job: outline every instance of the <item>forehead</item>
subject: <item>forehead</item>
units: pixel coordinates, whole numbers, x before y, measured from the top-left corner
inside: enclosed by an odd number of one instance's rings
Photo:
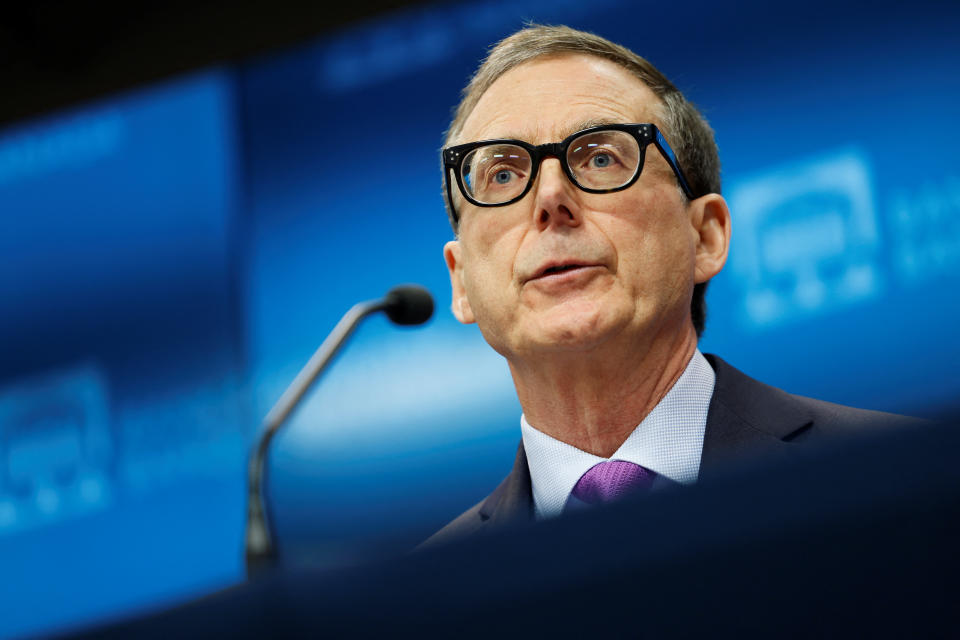
[[[497,138],[515,138],[538,144],[557,141],[578,130],[600,123],[659,122],[660,101],[646,85],[622,67],[607,60],[587,55],[576,54],[537,58],[512,69],[496,80],[482,96],[466,120],[457,142]]]

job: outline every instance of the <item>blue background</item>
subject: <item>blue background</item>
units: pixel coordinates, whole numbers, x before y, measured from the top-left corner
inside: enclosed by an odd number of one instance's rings
[[[960,11],[948,3],[845,5],[818,1],[778,14],[760,3],[691,5],[682,16],[664,5],[600,0],[592,2],[528,2],[454,3],[390,14],[292,49],[230,67],[211,69],[0,131],[0,543],[2,636],[61,629],[169,605],[241,580],[245,457],[262,417],[343,312],[359,299],[376,298],[400,281],[424,283],[437,296],[438,314],[424,329],[398,329],[379,317],[366,322],[275,444],[269,493],[285,563],[349,564],[405,551],[488,492],[509,469],[518,439],[519,408],[505,364],[472,328],[454,322],[440,248],[451,236],[441,201],[438,149],[459,91],[489,45],[530,19],[588,29],[629,46],[661,68],[704,112],[716,131],[735,231],[730,262],[711,286],[703,350],[715,352],[751,375],[790,391],[859,406],[933,417],[957,408],[959,343],[951,329],[960,305],[952,292],[960,282],[960,161],[956,157]]]

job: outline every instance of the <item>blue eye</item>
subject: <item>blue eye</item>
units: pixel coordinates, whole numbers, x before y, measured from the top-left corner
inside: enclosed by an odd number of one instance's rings
[[[510,182],[512,178],[513,172],[505,169],[497,171],[494,177],[495,182],[502,185],[506,184]]]
[[[610,166],[613,162],[612,156],[606,153],[598,153],[591,158],[591,161],[596,168],[606,168]]]

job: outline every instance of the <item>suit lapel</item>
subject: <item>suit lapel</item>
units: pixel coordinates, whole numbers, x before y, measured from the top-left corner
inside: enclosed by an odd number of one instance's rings
[[[531,521],[534,515],[531,481],[525,451],[522,440],[518,447],[517,453],[512,471],[489,497],[484,501],[479,510],[479,514],[485,525],[497,527],[515,522]]]
[[[707,358],[716,373],[715,388],[709,407],[700,468],[700,478],[708,477],[727,464],[746,457],[766,457],[783,455],[791,451],[789,440],[813,425],[813,416],[790,394],[752,379],[713,355],[707,354]]]

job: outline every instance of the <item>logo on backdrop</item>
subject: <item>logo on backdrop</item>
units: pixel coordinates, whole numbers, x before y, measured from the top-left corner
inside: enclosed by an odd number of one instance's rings
[[[941,179],[931,178],[912,188],[897,188],[890,199],[889,214],[894,261],[894,265],[902,282],[911,285],[955,277],[960,261],[960,177],[950,175]]]
[[[116,151],[125,133],[125,122],[116,110],[112,109],[50,125],[26,128],[0,137],[0,186],[28,178],[87,165]]]
[[[876,297],[883,291],[885,283],[879,263],[881,245],[869,163],[863,154],[855,150],[845,150],[776,169],[739,182],[730,191],[730,206],[734,216],[731,270],[743,287],[744,297],[741,307],[746,323],[755,327],[776,325],[791,320],[808,317]]]
[[[115,483],[114,444],[110,429],[104,383],[98,371],[91,366],[81,366],[17,384],[0,392],[0,534],[31,528],[68,517],[102,509],[112,503]]]

